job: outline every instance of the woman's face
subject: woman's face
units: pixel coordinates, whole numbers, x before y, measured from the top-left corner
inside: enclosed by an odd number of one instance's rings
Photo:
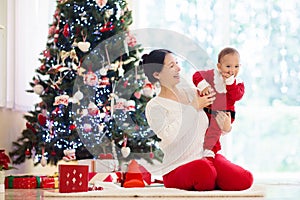
[[[179,83],[180,81],[180,70],[181,70],[175,57],[171,53],[167,53],[165,57],[163,67],[161,71],[161,72],[158,73],[158,77],[160,84],[164,86],[171,87]]]

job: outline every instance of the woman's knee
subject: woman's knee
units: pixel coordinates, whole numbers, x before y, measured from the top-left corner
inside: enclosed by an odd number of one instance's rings
[[[225,190],[243,190],[247,189],[251,187],[253,183],[253,177],[252,173],[238,165],[234,164],[229,161],[223,156],[218,154],[217,156],[216,154],[215,162],[214,162],[217,172],[217,185],[220,189]]]
[[[217,172],[212,162],[206,159],[202,159],[195,162],[197,162],[197,170],[195,170],[195,174],[194,174],[196,178],[195,181],[194,189],[200,191],[211,190],[215,189],[216,185]]]

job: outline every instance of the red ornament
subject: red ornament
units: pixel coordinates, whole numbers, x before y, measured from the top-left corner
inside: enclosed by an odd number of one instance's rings
[[[128,80],[127,80],[123,83],[123,87],[126,88],[128,84]]]
[[[154,154],[155,153],[151,152],[150,151],[149,156],[152,160],[154,158]]]
[[[43,53],[44,57],[49,58],[51,57],[51,54],[49,50],[44,50]]]
[[[32,132],[36,133],[36,131],[34,127],[28,122],[26,122],[26,127],[32,131]]]
[[[108,23],[104,24],[104,26],[100,28],[100,32],[104,32],[111,31],[115,28],[112,22],[106,22]]]
[[[69,25],[67,24],[66,23],[63,29],[63,35],[66,37],[70,36],[69,35]]]
[[[51,152],[51,156],[56,156],[56,152],[54,150]]]
[[[38,121],[41,126],[45,126],[46,125],[47,117],[44,115],[40,113],[39,115],[38,113]]]
[[[69,128],[71,131],[75,129],[76,127],[76,125],[72,124],[69,126]]]
[[[126,40],[127,40],[127,43],[129,47],[133,47],[137,44],[137,40],[136,39],[132,34],[128,33]]]
[[[57,26],[53,25],[49,28],[48,33],[50,35],[56,34],[55,33],[56,27]]]
[[[98,78],[96,74],[92,71],[91,70],[86,74],[84,76],[84,83],[90,86],[95,86],[98,82]]]
[[[46,67],[44,64],[40,66],[40,70],[43,71],[47,68]]]
[[[25,156],[28,157],[32,154],[31,153],[28,147],[25,152]]]

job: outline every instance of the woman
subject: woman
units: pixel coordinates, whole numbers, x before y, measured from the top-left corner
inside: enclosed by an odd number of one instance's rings
[[[196,89],[183,87],[179,86],[180,80],[180,68],[176,60],[171,51],[162,49],[158,49],[142,56],[144,70],[146,75],[151,83],[159,82],[160,86],[160,91],[158,95],[149,101],[146,107],[146,115],[149,125],[161,140],[160,147],[164,154],[164,156],[161,170],[165,187],[177,188],[188,190],[196,190],[200,191],[217,189],[228,190],[243,190],[249,188],[252,184],[253,178],[251,173],[237,165],[230,163],[224,156],[217,154],[214,159],[209,159],[203,158],[203,142],[205,133],[208,126],[208,119],[202,108],[213,103],[215,98],[213,93],[200,97],[197,93]],[[223,131],[229,131],[231,127],[230,122],[230,115],[220,111],[215,118]]]

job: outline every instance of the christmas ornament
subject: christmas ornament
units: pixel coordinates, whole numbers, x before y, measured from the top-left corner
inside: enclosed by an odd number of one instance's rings
[[[47,161],[44,155],[43,154],[40,162],[41,166],[45,167],[47,165]]]
[[[82,41],[78,42],[78,47],[81,51],[85,53],[86,52],[89,50],[91,44],[89,42],[85,41]]]
[[[79,89],[73,96],[73,98],[75,98],[80,101],[81,100],[83,99],[83,94]]]
[[[34,93],[39,94],[37,95],[41,95],[43,93],[44,89],[44,87],[42,85],[38,84],[36,84],[33,88]]]
[[[44,155],[45,149],[44,145],[42,148],[42,156],[40,162],[41,166],[45,167],[47,165],[47,161]]]
[[[83,130],[86,134],[87,133],[91,132],[92,128],[92,125],[87,123],[86,122],[83,126]]]
[[[70,57],[72,61],[73,62],[79,63],[77,62],[79,62],[78,57],[76,53],[75,49],[72,49],[70,52]]]
[[[29,148],[27,148],[25,152],[25,155],[27,158],[30,157],[31,154]]]
[[[102,76],[106,76],[107,74],[108,69],[103,67],[100,69],[100,75]]]
[[[69,128],[72,132],[74,129],[76,129],[76,125],[72,124],[69,126]]]
[[[136,38],[131,34],[129,33],[127,33],[126,41],[128,46],[131,47],[132,47],[136,46],[137,42]]]
[[[144,96],[149,97],[153,97],[154,92],[153,85],[150,83],[146,83],[143,88],[142,91]]]
[[[116,101],[114,108],[114,109],[119,110],[124,110],[125,109],[126,99],[122,98],[117,98]]]
[[[127,147],[127,138],[125,135],[124,138],[123,145],[121,149],[121,153],[124,158],[127,158],[129,155],[131,151],[129,147]]]
[[[129,100],[127,101],[125,106],[126,106],[125,110],[128,111],[135,111],[135,105],[136,105],[134,100]]]
[[[34,146],[33,146],[31,150],[31,154],[33,159],[35,159],[36,154],[36,150]]]
[[[101,88],[105,87],[110,85],[109,78],[107,77],[102,77],[100,82],[99,85]]]
[[[111,31],[115,28],[114,27],[113,23],[109,21],[110,22],[105,23],[103,27],[100,28],[100,32],[103,32],[101,33]]]
[[[136,91],[134,94],[134,96],[138,99],[142,98],[141,97],[141,92],[140,91]]]
[[[149,157],[152,159],[154,158],[154,153],[152,151],[152,146],[151,144],[150,149]]]
[[[125,158],[127,158],[129,155],[131,151],[129,147],[122,147],[121,150],[122,156]]]
[[[87,72],[88,73],[84,75],[84,83],[90,86],[96,86],[94,85],[98,84],[98,78],[96,74],[92,71],[90,70],[91,71]]]
[[[43,53],[44,57],[48,58],[52,57],[51,56],[50,50],[44,50]]]
[[[63,29],[63,32],[62,32],[65,37],[68,37],[69,35],[69,24],[68,23],[66,24],[65,25]]]
[[[107,3],[107,0],[96,0],[97,5],[102,9]]]
[[[89,115],[94,116],[98,114],[99,113],[99,109],[98,108],[95,104],[96,103],[90,102],[88,106],[88,111]]]
[[[41,126],[45,126],[47,121],[47,117],[43,114],[39,113],[38,116],[38,121]]]
[[[49,27],[51,28],[48,29],[48,34],[50,35],[54,35],[55,33],[56,27],[57,26],[53,25]]]
[[[75,154],[76,150],[74,149],[67,149],[63,151],[65,156],[63,158],[64,161],[69,161],[76,160],[76,155]]]
[[[118,73],[119,77],[123,77],[124,75],[125,70],[123,68],[121,64],[118,68]]]
[[[59,95],[61,96],[57,96],[56,95],[55,100],[53,104],[54,106],[59,105],[63,105],[68,106],[69,100],[69,96],[67,95]]]
[[[43,64],[42,64],[39,69],[42,71],[46,70],[46,66]]]
[[[77,45],[80,50],[85,53],[86,52],[89,50],[91,44],[90,43],[86,41],[87,36],[82,32],[81,32],[83,40],[83,41],[78,42]]]

